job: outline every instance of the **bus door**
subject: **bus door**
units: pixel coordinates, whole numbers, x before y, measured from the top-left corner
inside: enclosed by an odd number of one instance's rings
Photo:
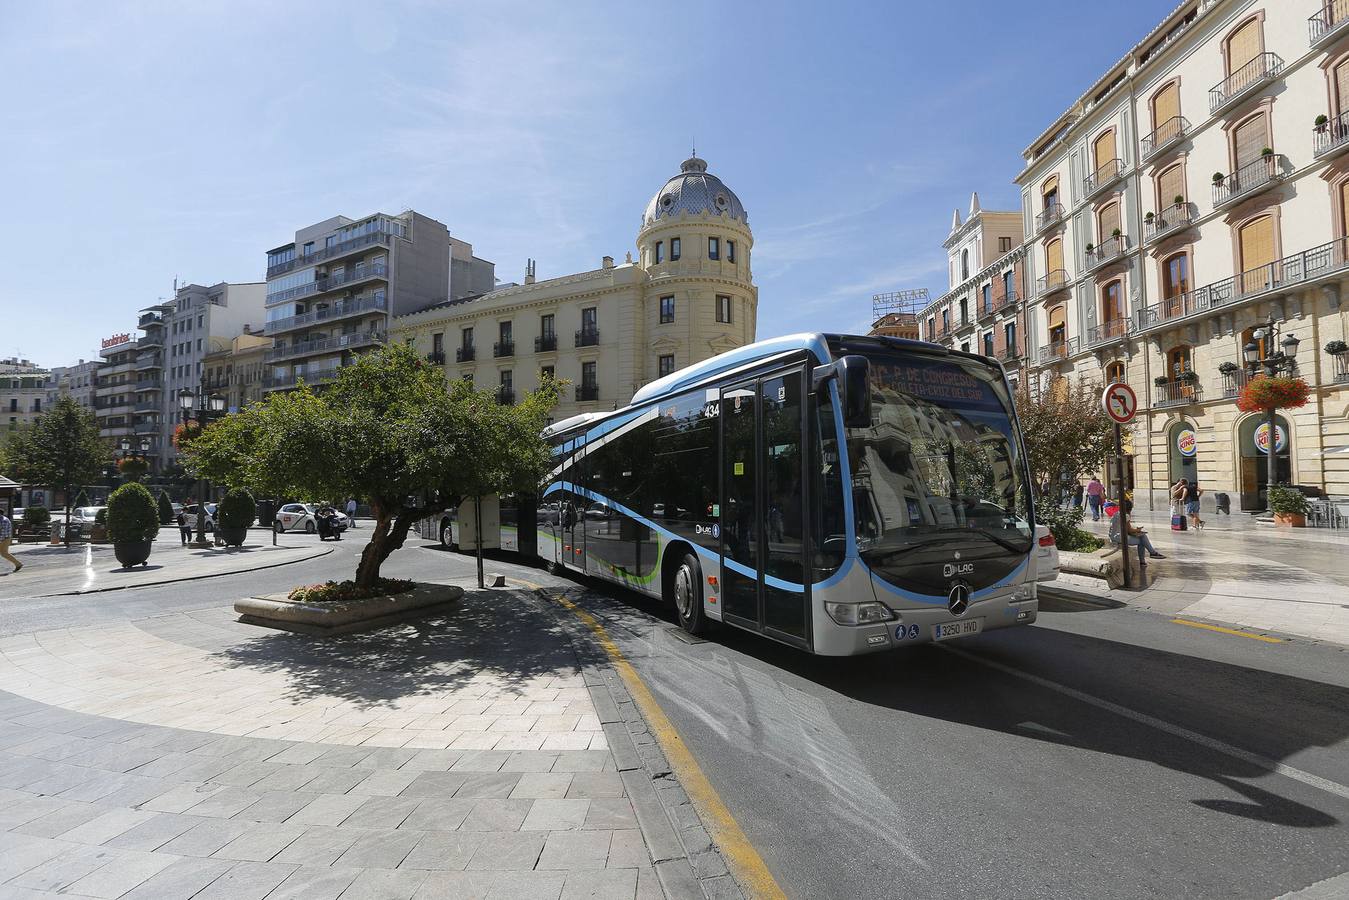
[[[570,489],[564,489],[551,495],[557,507],[548,511],[548,517],[554,538],[556,562],[584,570],[585,562],[585,536],[582,516],[586,501],[580,494]],[[574,487],[584,488],[583,436],[578,436],[575,440],[574,460],[563,475],[563,481]]]
[[[807,481],[804,477],[804,372],[803,368],[729,385],[721,391],[719,416],[722,430],[721,533],[723,617],[732,622],[806,647],[809,641],[805,534]]]

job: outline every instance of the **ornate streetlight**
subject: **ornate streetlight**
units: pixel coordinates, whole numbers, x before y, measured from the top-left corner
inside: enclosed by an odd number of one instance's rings
[[[1297,374],[1296,353],[1301,341],[1289,332],[1275,347],[1278,334],[1278,324],[1271,313],[1265,325],[1253,331],[1252,340],[1243,346],[1243,354],[1249,375],[1253,377],[1261,373],[1272,378],[1284,372],[1291,378]],[[1267,409],[1267,483],[1266,487],[1267,505],[1269,489],[1277,483],[1277,442],[1276,407],[1271,404]]]
[[[217,394],[206,394],[204,381],[196,391],[185,389],[179,392],[178,397],[184,426],[194,418],[201,428],[225,415],[226,399]],[[192,547],[205,548],[210,546],[205,537],[207,483],[203,477],[199,482],[198,510],[196,519],[197,535]]]

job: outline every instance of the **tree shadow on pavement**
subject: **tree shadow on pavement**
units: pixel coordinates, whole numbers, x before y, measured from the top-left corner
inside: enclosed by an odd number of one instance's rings
[[[267,632],[218,653],[227,665],[285,674],[288,683],[283,696],[292,702],[330,696],[365,706],[389,705],[405,697],[442,695],[489,677],[496,689],[517,694],[552,677],[576,675],[578,671],[576,655],[556,620],[526,591],[469,591],[446,611],[370,631],[336,636],[311,636],[285,632]]]

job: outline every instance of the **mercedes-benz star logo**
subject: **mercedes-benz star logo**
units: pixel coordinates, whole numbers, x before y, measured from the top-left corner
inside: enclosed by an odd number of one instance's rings
[[[967,584],[957,583],[952,587],[948,596],[948,609],[954,616],[961,616],[967,611],[969,604],[970,590]]]

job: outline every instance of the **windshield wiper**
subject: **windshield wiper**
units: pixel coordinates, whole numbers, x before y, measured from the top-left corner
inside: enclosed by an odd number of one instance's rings
[[[1020,547],[986,529],[967,527],[946,527],[939,530],[944,533],[956,533],[977,534],[994,542],[1005,549],[1018,554],[1027,552],[1028,547]]]

